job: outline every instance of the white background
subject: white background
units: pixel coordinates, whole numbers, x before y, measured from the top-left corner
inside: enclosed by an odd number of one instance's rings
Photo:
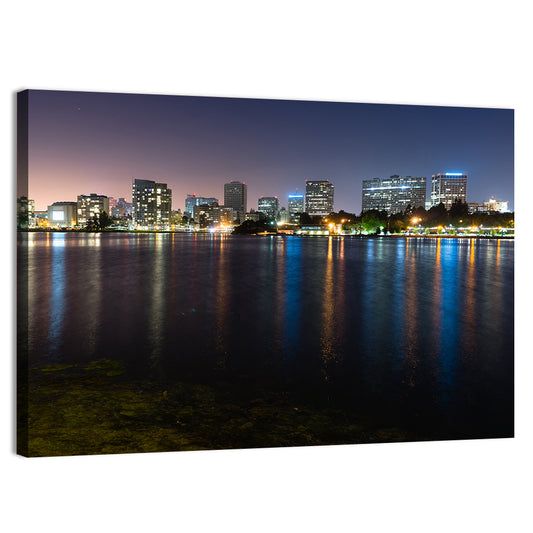
[[[0,523],[7,532],[195,531],[356,531],[531,531],[532,472],[531,349],[527,331],[530,324],[529,238],[521,218],[531,215],[532,92],[531,87],[531,22],[526,2],[420,1],[342,2],[250,1],[141,2],[135,1],[31,1],[11,3],[2,17],[2,172],[5,230],[2,234],[2,248],[12,252],[3,262],[2,290],[1,427],[0,479],[2,489]],[[516,356],[517,418],[516,439],[333,447],[37,459],[24,459],[14,455],[14,212],[15,139],[14,91],[25,88],[337,100],[343,101],[457,105],[514,108],[516,124],[517,299],[517,347]]]

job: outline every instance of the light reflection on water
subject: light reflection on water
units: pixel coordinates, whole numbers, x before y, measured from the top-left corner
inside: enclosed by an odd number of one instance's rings
[[[419,416],[452,413],[467,412],[480,419],[496,412],[505,419],[512,409],[513,373],[513,242],[448,239],[376,239],[272,237],[235,237],[224,235],[142,234],[29,234],[29,363],[87,361],[105,357],[124,360],[134,375],[207,381],[219,378],[314,391],[327,385],[329,397],[352,398],[388,408],[402,408]]]

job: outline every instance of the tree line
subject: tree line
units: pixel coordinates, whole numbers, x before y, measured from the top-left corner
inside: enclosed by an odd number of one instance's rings
[[[514,213],[480,212],[469,214],[468,205],[460,200],[456,200],[448,211],[442,202],[428,210],[423,207],[412,208],[409,204],[403,212],[391,214],[384,210],[370,210],[362,212],[359,216],[341,210],[337,213],[332,213],[326,217],[313,217],[305,213],[300,216],[300,225],[342,224],[344,230],[364,231],[368,233],[400,233],[405,231],[410,227],[419,226],[426,228],[442,226],[467,227],[476,226],[514,228]]]

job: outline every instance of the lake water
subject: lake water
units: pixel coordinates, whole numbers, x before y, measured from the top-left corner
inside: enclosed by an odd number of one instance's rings
[[[175,380],[266,390],[287,391],[313,402],[366,413],[437,438],[506,437],[513,435],[514,269],[514,241],[501,240],[371,238],[244,236],[199,234],[29,233],[18,237],[28,245],[28,352],[30,366],[86,362],[104,358],[124,360],[130,379]]]

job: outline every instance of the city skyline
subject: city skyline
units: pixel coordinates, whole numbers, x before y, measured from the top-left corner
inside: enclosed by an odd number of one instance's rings
[[[329,179],[335,186],[335,211],[361,212],[361,190],[363,180],[377,177],[386,178],[395,174],[431,177],[438,172],[464,172],[469,174],[468,200],[482,202],[492,197],[508,202],[514,211],[513,110],[504,109],[469,108],[301,101],[46,91],[29,91],[29,172],[28,197],[35,199],[35,210],[43,210],[54,202],[75,200],[78,195],[94,193],[130,200],[132,179],[138,178],[167,183],[173,194],[173,209],[183,209],[187,195],[223,197],[224,183],[234,180],[247,183],[250,208],[262,196],[278,196],[286,207],[288,194],[305,191],[305,180]]]

